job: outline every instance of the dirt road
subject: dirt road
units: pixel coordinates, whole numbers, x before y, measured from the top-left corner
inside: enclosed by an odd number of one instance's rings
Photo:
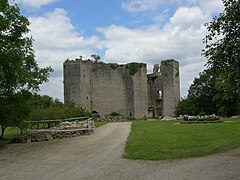
[[[50,180],[59,179],[97,179],[101,180],[130,179],[142,180],[159,179],[208,179],[215,180],[240,179],[240,149],[236,149],[232,151],[225,153],[198,158],[194,158],[183,160],[169,161],[135,161],[122,158],[124,151],[124,145],[129,134],[131,123],[111,123],[96,129],[94,134],[90,136],[83,136],[72,138],[41,143],[21,144],[10,145],[5,149],[0,152],[0,179],[52,179]]]

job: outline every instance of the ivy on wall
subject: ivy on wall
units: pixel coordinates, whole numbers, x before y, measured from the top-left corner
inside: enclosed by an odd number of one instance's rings
[[[127,64],[127,68],[129,69],[129,74],[133,76],[134,75],[137,73],[139,68],[143,67],[144,64],[142,63],[138,63],[135,62]]]
[[[110,67],[113,69],[119,68],[117,67],[120,66],[116,63],[109,63]]]

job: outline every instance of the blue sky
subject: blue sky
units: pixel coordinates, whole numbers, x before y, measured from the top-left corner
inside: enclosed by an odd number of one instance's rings
[[[170,59],[174,59],[180,61],[180,71],[181,97],[187,96],[187,91],[193,80],[204,68],[206,62],[205,58],[201,56],[201,51],[204,47],[202,40],[207,33],[204,23],[210,21],[214,15],[218,15],[223,9],[223,5],[221,0],[118,0],[15,0],[24,16],[28,17],[31,23],[30,27],[32,35],[34,39],[34,46],[37,63],[42,67],[51,66],[55,69],[48,82],[41,86],[41,94],[46,94],[58,99],[63,100],[63,73],[62,64],[67,58],[74,59],[82,55],[86,60],[92,54],[99,54],[104,62],[110,62],[125,63],[135,61],[147,63],[149,73],[154,64],[159,64],[161,60]]]

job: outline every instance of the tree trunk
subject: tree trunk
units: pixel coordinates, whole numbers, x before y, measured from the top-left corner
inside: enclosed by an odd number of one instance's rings
[[[3,139],[4,132],[6,128],[7,127],[5,127],[1,125],[1,134],[0,139]]]
[[[16,126],[20,129],[21,133],[22,135],[23,133],[23,128],[20,128],[22,127],[18,125]]]

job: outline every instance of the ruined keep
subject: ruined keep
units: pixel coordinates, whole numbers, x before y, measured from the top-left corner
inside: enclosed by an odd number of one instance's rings
[[[156,118],[157,117],[163,116],[163,117],[167,116],[174,117],[175,115],[174,111],[180,99],[180,92],[179,71],[179,62],[178,62],[174,60],[163,60],[165,61],[161,61],[160,68],[158,64],[154,65],[153,72],[152,74],[147,74],[148,80],[147,82],[148,86],[148,110],[149,114],[152,110],[152,116]]]
[[[73,102],[78,106],[85,108],[90,112],[98,112],[100,116],[104,118],[104,116],[113,112],[119,113],[125,116],[133,116],[137,118],[143,118],[152,117],[157,118],[161,116],[175,116],[174,114],[175,108],[180,98],[179,75],[179,63],[174,60],[165,60],[161,62],[161,65],[154,65],[153,74],[147,74],[147,69],[146,64],[140,63],[129,63],[125,65],[111,64],[112,63],[107,64],[102,62],[94,62],[90,60],[77,60],[67,60],[64,64],[64,99],[65,103],[69,102]]]

